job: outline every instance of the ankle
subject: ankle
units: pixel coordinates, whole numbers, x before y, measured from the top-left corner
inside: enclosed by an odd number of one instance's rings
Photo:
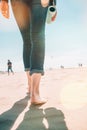
[[[36,95],[31,94],[31,101],[35,101],[40,99],[40,96],[35,94]]]

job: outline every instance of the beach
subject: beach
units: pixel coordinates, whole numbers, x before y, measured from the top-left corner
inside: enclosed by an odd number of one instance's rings
[[[46,70],[44,77],[43,75],[41,81],[40,85],[40,89],[41,97],[43,97],[47,99],[47,103],[43,105],[39,106],[35,106],[30,103],[30,101],[29,97],[27,93],[28,92],[27,87],[27,78],[25,72],[15,72],[13,76],[13,74],[8,75],[7,73],[0,73],[0,130],[87,130],[87,67],[78,67],[74,68],[63,68]]]

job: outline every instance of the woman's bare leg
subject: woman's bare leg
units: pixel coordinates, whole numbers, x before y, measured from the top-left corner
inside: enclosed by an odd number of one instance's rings
[[[30,13],[31,15],[30,10],[30,9],[28,5],[26,3],[19,1],[12,0],[11,3],[12,8],[13,12],[15,18],[19,28],[22,29],[22,28],[26,28],[29,23],[30,19]]]
[[[31,15],[30,10],[29,6],[26,5],[28,4],[25,4],[19,1],[15,1],[13,0],[11,3],[13,12],[17,23],[19,28],[22,29],[23,28],[27,28],[28,25],[30,20],[30,13]],[[28,75],[28,80],[30,83],[29,84],[31,88],[31,103],[38,105],[36,104],[42,104],[46,103],[46,100],[42,100],[40,97],[39,90],[40,85],[41,75],[40,73],[33,73],[35,74],[30,75],[32,76]]]
[[[31,87],[32,85],[31,94],[31,103],[34,104],[39,105],[37,104],[42,104],[46,103],[46,100],[45,100],[40,97],[40,93],[39,90],[40,86],[41,74],[39,73],[34,73],[33,75],[32,73],[31,80]]]
[[[21,32],[22,31],[23,33],[23,30],[26,30],[27,31],[26,38],[25,35],[26,32],[24,31],[24,33],[22,34],[24,43],[22,44],[26,44],[26,40],[29,35],[29,31],[25,28],[28,28],[29,27],[30,19],[30,9],[29,5],[28,5],[25,3],[21,1],[19,1],[11,0],[11,5],[14,16],[18,26]],[[28,71],[26,71],[26,73],[28,81],[28,92],[30,95],[31,87],[31,81],[30,72]],[[27,56],[26,54],[26,59],[29,60],[29,56],[30,52]],[[30,46],[25,45],[28,50],[26,51],[31,51],[27,48]],[[29,41],[30,42],[28,39],[27,41],[27,45]],[[29,66],[28,67],[29,69]]]
[[[31,96],[31,79],[30,72],[28,71],[26,71],[26,73],[28,81],[28,92]]]

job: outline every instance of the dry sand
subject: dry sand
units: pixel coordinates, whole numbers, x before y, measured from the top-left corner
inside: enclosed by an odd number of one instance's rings
[[[44,76],[43,76],[41,81],[40,88],[41,96],[47,98],[48,102],[45,104],[41,106],[31,106],[29,98],[27,94],[27,78],[25,73],[23,72],[18,72],[13,75],[11,73],[9,76],[6,74],[0,74],[0,130],[87,130],[87,68],[80,68],[60,69],[55,69],[46,71]]]

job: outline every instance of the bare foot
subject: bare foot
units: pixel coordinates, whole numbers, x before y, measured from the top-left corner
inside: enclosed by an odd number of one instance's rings
[[[31,104],[36,105],[41,105],[46,103],[48,101],[45,99],[40,98],[38,99],[31,99]]]
[[[31,96],[31,88],[29,87],[27,87],[27,93],[26,91],[27,95],[29,95],[30,98]]]

